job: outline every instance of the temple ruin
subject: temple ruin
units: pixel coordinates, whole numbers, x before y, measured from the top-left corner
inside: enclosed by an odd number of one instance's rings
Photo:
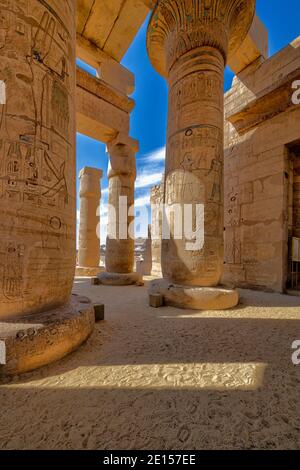
[[[86,296],[72,295],[75,266],[77,275],[97,277],[97,283],[105,286],[144,285],[142,274],[153,274],[149,287],[150,303],[197,310],[236,308],[239,301],[238,287],[284,293],[299,290],[300,236],[300,107],[293,103],[294,84],[300,77],[300,42],[298,38],[274,56],[268,58],[268,32],[255,13],[255,1],[227,0],[206,2],[183,0],[141,0],[121,2],[117,0],[76,1],[45,0],[8,0],[1,8],[1,81],[6,99],[1,105],[0,142],[1,239],[0,338],[6,344],[6,364],[1,366],[4,375],[25,372],[60,358],[80,345],[91,334],[94,324],[94,306]],[[168,81],[169,105],[165,172],[161,185],[152,189],[152,204],[203,206],[204,237],[202,246],[188,251],[186,238],[176,239],[172,217],[168,221],[172,237],[163,240],[159,210],[152,210],[152,226],[159,226],[160,238],[148,243],[147,267],[135,269],[134,239],[128,235],[134,220],[132,212],[126,222],[120,222],[119,202],[123,197],[126,211],[134,205],[134,190],[139,136],[130,136],[130,119],[135,103],[131,97],[135,84],[135,76],[120,63],[144,21],[153,9],[147,32],[147,49],[152,66]],[[80,173],[80,220],[78,257],[76,266],[76,177],[75,137],[76,131],[106,144],[108,153],[109,202],[108,229],[109,234],[118,216],[115,237],[106,239],[105,266],[100,266],[100,244],[98,236],[101,169],[86,167]],[[223,96],[225,64],[236,74],[231,89]],[[76,66],[76,57],[96,69],[97,77]]]

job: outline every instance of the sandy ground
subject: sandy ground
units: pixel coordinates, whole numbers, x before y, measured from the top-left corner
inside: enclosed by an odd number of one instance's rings
[[[148,306],[146,288],[90,286],[89,280],[76,279],[74,292],[90,296],[93,301],[104,302],[106,306],[106,321],[98,324],[91,338],[76,352],[58,363],[0,385],[0,449],[200,449],[262,449],[300,448],[300,366],[294,366],[291,361],[293,340],[300,339],[300,298],[246,291],[241,291],[241,304],[238,309],[225,312],[194,312],[168,308],[152,309]]]

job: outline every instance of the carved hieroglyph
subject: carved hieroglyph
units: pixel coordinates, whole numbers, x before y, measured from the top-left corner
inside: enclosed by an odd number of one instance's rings
[[[101,195],[100,182],[103,173],[102,170],[94,168],[86,167],[81,170],[79,177],[80,179],[80,215],[79,238],[78,265],[81,267],[91,268],[98,267],[100,263],[100,241],[98,237],[97,230],[99,222],[99,207]]]
[[[300,238],[300,158],[299,156],[294,159],[293,192],[293,236]]]
[[[108,223],[108,234],[106,244],[105,266],[108,273],[114,273],[125,274],[133,272],[134,264],[134,239],[130,237],[129,230],[130,225],[134,223],[134,217],[133,212],[129,213],[129,208],[133,209],[134,203],[134,186],[136,175],[136,171],[135,150],[128,144],[118,140],[108,147],[110,158],[108,173],[109,183],[109,200]]]
[[[224,69],[228,56],[233,55],[245,37],[252,22],[255,8],[255,0],[160,0],[155,9],[148,27],[147,44],[150,59],[157,71],[167,78],[169,87],[169,109],[166,162],[165,201],[168,205],[177,204],[192,204],[196,215],[196,204],[204,204],[204,245],[202,249],[187,250],[186,238],[174,239],[174,228],[170,219],[171,239],[162,241],[162,264],[163,276],[171,282],[193,286],[218,286],[223,268],[223,122],[224,104],[223,99]]]
[[[75,77],[75,2],[71,0],[7,0],[1,2],[0,33],[0,80],[5,82],[6,104],[0,105],[0,317],[31,313],[63,304],[69,298],[72,287],[75,263],[75,111],[74,107]]]

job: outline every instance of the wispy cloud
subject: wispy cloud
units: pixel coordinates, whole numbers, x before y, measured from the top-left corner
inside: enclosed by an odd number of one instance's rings
[[[148,153],[141,157],[138,161],[138,174],[135,186],[136,189],[147,188],[161,182],[162,177],[164,170],[164,164],[166,147],[162,147]]]
[[[161,182],[162,176],[162,171],[151,173],[146,171],[142,171],[144,172],[137,176],[135,187],[136,189],[145,188],[149,187]]]
[[[154,163],[163,162],[165,159],[166,151],[166,147],[161,147],[163,148],[159,148],[147,154],[142,157],[143,161],[143,162],[150,163]]]

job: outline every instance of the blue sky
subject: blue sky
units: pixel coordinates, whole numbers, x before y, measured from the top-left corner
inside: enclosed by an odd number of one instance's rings
[[[135,109],[132,114],[130,135],[140,141],[140,151],[137,156],[136,206],[138,211],[140,207],[144,207],[149,200],[150,188],[160,180],[164,167],[164,149],[166,137],[167,102],[167,89],[165,81],[155,72],[149,61],[146,50],[146,37],[147,19],[121,63],[134,73],[136,78],[136,87],[132,96],[136,103]],[[269,31],[270,56],[284,47],[300,34],[299,18],[300,12],[299,0],[257,0],[257,13]],[[104,173],[102,181],[102,195],[101,243],[105,243],[105,237],[107,190],[108,183],[106,175],[108,161],[104,145],[79,134],[77,134],[77,175],[83,166],[89,166],[101,168]],[[233,75],[228,69],[225,75],[225,91],[230,88]]]

